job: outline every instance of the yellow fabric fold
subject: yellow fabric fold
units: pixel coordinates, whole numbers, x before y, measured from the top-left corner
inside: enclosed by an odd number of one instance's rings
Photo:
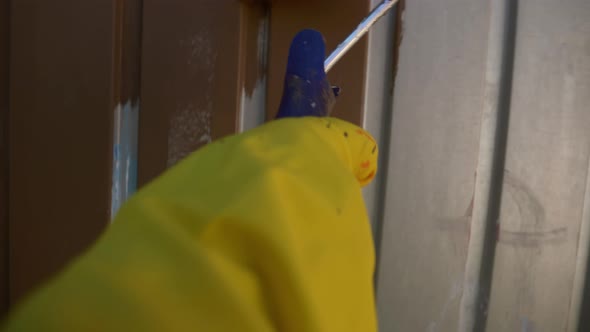
[[[93,247],[76,259],[63,271],[20,304],[5,323],[5,331],[284,331],[363,331],[376,331],[373,282],[374,256],[370,227],[360,188],[371,181],[376,172],[377,147],[372,137],[358,126],[333,118],[308,117],[273,121],[248,132],[219,140],[192,154],[134,195],[122,208],[116,218]]]

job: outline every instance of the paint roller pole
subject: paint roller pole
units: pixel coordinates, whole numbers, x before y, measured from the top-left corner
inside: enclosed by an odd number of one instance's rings
[[[340,44],[324,62],[325,70],[327,72],[363,37],[378,20],[382,17],[396,4],[398,0],[385,0],[370,13],[368,17],[364,19],[358,27]]]

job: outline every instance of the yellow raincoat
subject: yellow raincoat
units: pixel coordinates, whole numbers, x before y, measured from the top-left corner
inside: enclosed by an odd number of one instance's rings
[[[368,332],[376,330],[373,285],[374,254],[369,223],[361,194],[361,186],[371,181],[376,171],[377,147],[370,135],[354,125],[332,118],[307,117],[273,121],[249,132],[219,140],[193,154],[141,190],[124,205],[112,224],[92,248],[72,263],[68,268],[22,303],[9,318],[4,327],[7,331],[296,331]]]

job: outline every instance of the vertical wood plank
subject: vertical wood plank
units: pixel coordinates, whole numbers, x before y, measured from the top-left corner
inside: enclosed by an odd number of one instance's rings
[[[115,76],[113,86],[114,98],[117,103],[114,110],[113,121],[113,149],[111,208],[111,219],[115,216],[117,211],[127,198],[135,192],[137,185],[138,122],[140,103],[140,86],[142,7],[142,0],[117,0],[115,14],[114,67]]]
[[[390,136],[391,109],[392,101],[395,63],[397,63],[398,41],[402,31],[397,27],[404,0],[400,0],[398,4],[373,27],[368,36],[367,73],[365,89],[365,100],[362,126],[372,134],[378,144],[380,153],[379,158],[378,171],[374,180],[363,191],[369,217],[371,221],[377,255],[379,255],[379,249],[380,235],[383,219],[385,188],[385,180],[387,176],[387,155]],[[381,0],[372,0],[371,4],[373,8],[381,4]]]
[[[571,307],[572,292],[582,292],[580,288],[573,290],[577,256],[586,254],[578,251],[580,240],[580,228],[584,219],[583,215],[590,156],[590,93],[590,3],[583,0],[570,0],[557,3],[547,0],[523,0],[518,2],[518,14],[511,104],[498,240],[495,253],[494,270],[487,329],[491,331],[520,330],[564,331],[568,326],[569,311],[579,309]],[[569,328],[576,331],[572,321]]]
[[[326,39],[328,54],[352,32],[369,12],[370,8],[370,0],[323,0],[319,1],[279,1],[273,4],[271,10],[270,37],[270,48],[267,119],[271,119],[276,115],[282,94],[284,76],[286,68],[289,47],[292,39],[298,31],[307,28],[312,28],[320,31]],[[334,109],[333,116],[361,125],[364,105],[364,91],[366,72],[367,46],[367,39],[363,38],[331,71],[328,76],[331,83],[342,87],[342,92]]]
[[[253,22],[264,17],[258,4],[249,5],[235,0],[217,0],[189,1],[173,0],[167,1],[145,0],[144,5],[144,18],[141,91],[142,99],[139,140],[139,184],[144,184],[195,150],[217,138],[235,133],[238,129],[243,92],[251,93],[259,76],[256,67],[257,60],[251,54],[257,50],[256,34],[250,30],[259,26]]]
[[[8,139],[9,95],[9,25],[10,21],[9,8],[9,0],[0,0],[0,316],[2,316],[7,312],[8,306],[8,210],[9,206],[8,193],[9,174],[8,163],[9,152]]]
[[[142,0],[116,0],[115,21],[115,38],[113,46],[115,51],[114,88],[115,100],[122,102],[131,101],[138,102],[140,90],[141,48],[142,18]]]
[[[125,45],[120,45],[122,33],[122,1],[27,0],[12,2],[11,12],[10,139],[10,298],[17,300],[52,275],[95,240],[108,222],[110,215],[111,174],[112,167],[113,111],[122,95],[121,52]]]
[[[464,0],[442,1],[405,1],[405,13],[401,13],[402,37],[399,53],[393,100],[384,216],[378,277],[378,306],[380,331],[456,331],[459,305],[463,290],[463,280],[473,199],[483,92],[482,88],[489,21],[489,6],[484,2]]]

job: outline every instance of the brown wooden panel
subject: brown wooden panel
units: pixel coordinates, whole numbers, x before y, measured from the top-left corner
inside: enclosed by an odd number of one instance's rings
[[[0,0],[0,317],[6,313],[8,306],[8,202],[8,120],[9,66],[9,0]]]
[[[290,42],[297,32],[306,28],[318,29],[326,39],[328,52],[330,52],[352,32],[369,12],[370,8],[370,0],[337,0],[297,1],[274,1],[271,10],[270,39],[269,81],[268,88],[268,106],[267,110],[268,118],[273,118],[277,112],[281,97],[284,76]],[[357,124],[361,123],[364,99],[364,85],[366,72],[367,41],[365,37],[332,69],[328,76],[332,84],[340,86],[343,90],[334,111],[333,115]]]
[[[127,23],[124,8],[140,8],[131,1],[26,0],[12,2],[11,17],[10,172],[10,295],[13,300],[21,298],[24,294],[57,271],[94,241],[109,221],[112,164],[113,110],[123,96],[133,94],[133,84],[123,82],[131,75],[125,75],[125,69],[134,67],[125,62],[127,50],[125,27]]]
[[[254,88],[258,71],[251,55],[257,44],[253,44],[253,28],[258,26],[252,22],[263,18],[263,8],[261,4],[248,5],[235,0],[211,0],[195,1],[173,0],[164,1],[146,0],[144,4],[141,87],[142,105],[140,117],[138,179],[140,185],[152,179],[191,152],[213,140],[236,132],[242,92]]]
[[[135,103],[139,102],[141,55],[142,2],[142,0],[115,0],[116,7],[114,14],[115,20],[114,24],[115,38],[113,42],[113,47],[115,51],[114,68],[113,72],[115,76],[113,81],[114,99],[122,103],[129,101]]]

